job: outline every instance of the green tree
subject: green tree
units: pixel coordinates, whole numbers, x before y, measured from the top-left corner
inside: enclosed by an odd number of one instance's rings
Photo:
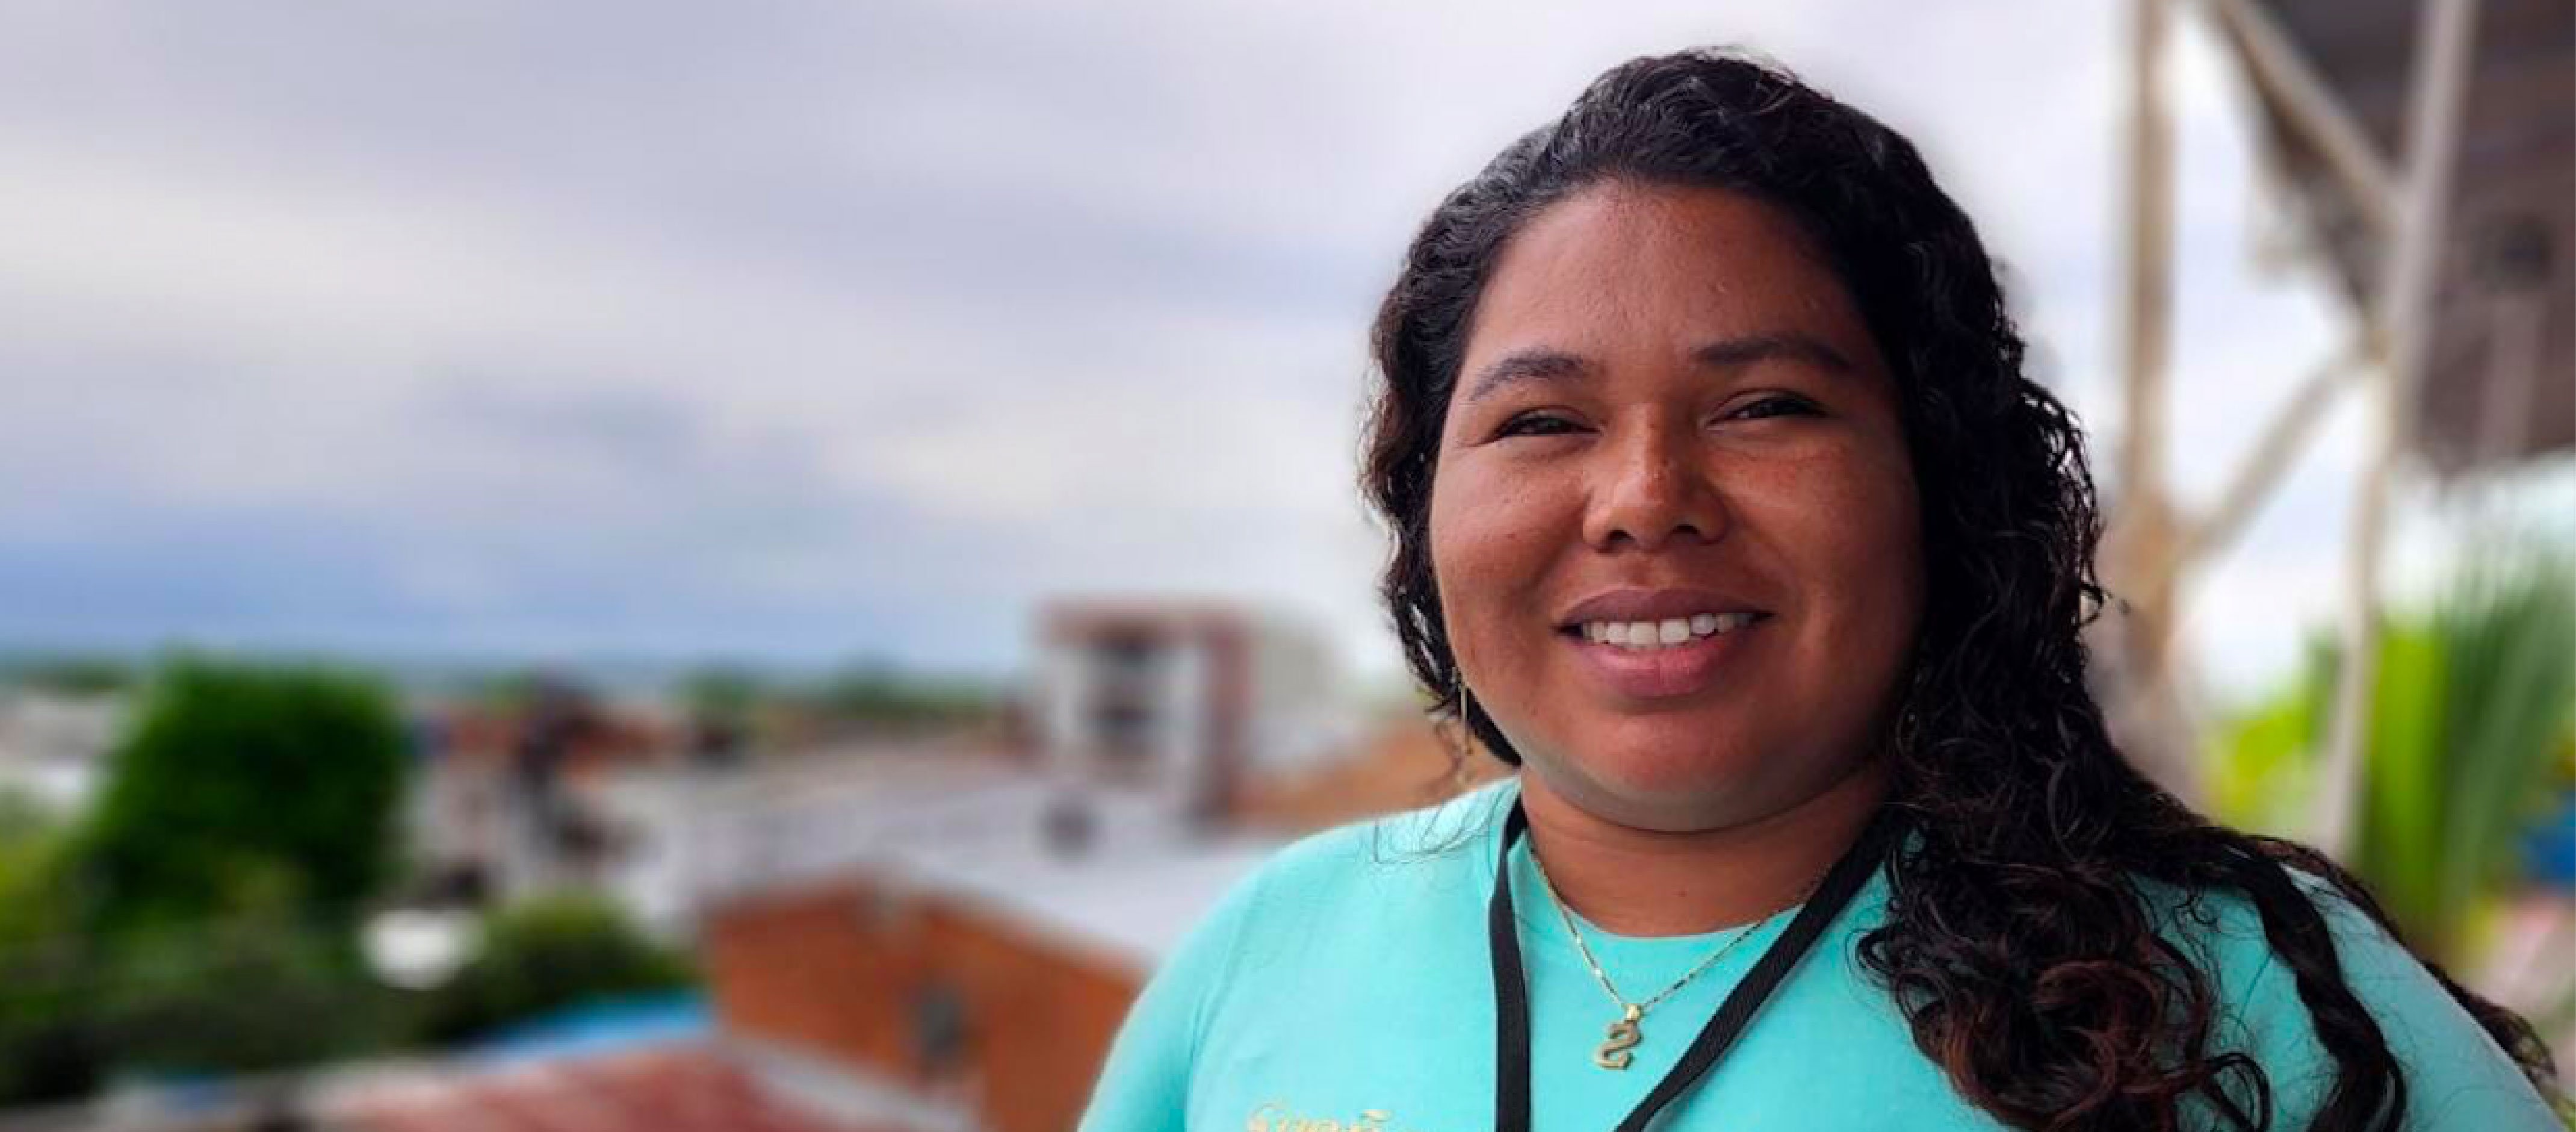
[[[98,925],[112,934],[205,923],[241,908],[244,884],[283,885],[292,918],[350,925],[397,865],[396,832],[405,776],[406,736],[387,695],[374,684],[350,675],[310,668],[258,668],[182,659],[160,673],[135,726],[113,754],[110,778],[78,849],[85,877],[94,887]]]
[[[122,660],[101,656],[61,655],[22,657],[0,663],[0,681],[67,695],[88,696],[127,692],[134,688],[137,673],[134,666]]]
[[[691,673],[678,684],[677,692],[687,711],[692,734],[690,741],[693,752],[704,759],[728,759],[739,755],[754,742],[763,710],[773,696],[760,677],[750,670],[731,667],[707,667]]]
[[[597,896],[569,894],[535,899],[497,911],[486,923],[480,951],[453,979],[427,996],[421,1015],[422,1036],[441,1043],[474,1037],[504,1025],[580,1002],[689,987],[696,977],[685,957],[646,938],[615,905]]]
[[[158,925],[118,940],[107,954],[84,1005],[90,1032],[98,1036],[122,1070],[270,1072],[358,1054],[388,1044],[393,1031],[395,997],[368,978],[355,958],[344,926],[299,912],[296,886],[273,874],[238,878],[229,905],[213,920],[188,926]]]
[[[104,1074],[102,1039],[86,1006],[96,955],[78,928],[64,832],[38,807],[18,795],[0,794],[0,886],[0,1105],[62,1100],[84,1095],[96,1087]]]
[[[678,683],[679,698],[692,715],[705,719],[746,720],[770,694],[759,675],[747,669],[725,666],[710,666],[690,672]]]
[[[812,711],[839,722],[893,731],[929,730],[973,723],[991,717],[998,709],[1000,696],[986,684],[964,679],[942,679],[908,674],[882,662],[865,661],[822,678],[804,698]]]
[[[353,926],[393,867],[407,743],[388,696],[363,679],[318,669],[240,666],[181,659],[159,671],[109,764],[109,777],[93,810],[66,828],[29,807],[0,799],[0,1102],[64,1099],[87,1092],[115,1072],[158,1069],[202,1071],[279,1069],[364,1050],[387,1035],[389,995],[370,984],[357,959]]]

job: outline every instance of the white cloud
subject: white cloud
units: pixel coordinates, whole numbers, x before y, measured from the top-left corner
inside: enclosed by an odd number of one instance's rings
[[[544,605],[587,571],[652,579],[599,639],[683,638],[729,604],[849,619],[852,647],[904,655],[916,642],[861,639],[860,604],[984,609],[975,641],[942,641],[923,654],[989,666],[1017,655],[1016,616],[1061,589],[1171,590],[1249,596],[1306,611],[1377,671],[1394,667],[1368,593],[1379,550],[1352,491],[1365,322],[1413,227],[1446,190],[1613,61],[1692,43],[1749,42],[1914,136],[2020,278],[2033,330],[2106,436],[2121,79],[2115,14],[2092,4],[1641,6],[1344,3],[890,6],[734,12],[718,23],[655,8],[332,10],[287,19],[251,8],[152,18],[109,4],[31,12],[0,54],[0,315],[0,474],[45,490],[0,496],[18,544],[68,563],[133,516],[281,514],[360,538],[382,588],[457,625],[579,637]],[[2228,248],[2247,197],[2224,85],[2185,43],[2185,325],[2177,359],[2183,432],[2233,442],[2306,346],[2298,291],[2256,286]],[[2264,528],[2209,579],[2224,612],[2239,592],[2310,590],[2331,549]],[[2281,634],[2213,614],[2205,640],[2235,656]],[[651,622],[652,595],[691,613]]]

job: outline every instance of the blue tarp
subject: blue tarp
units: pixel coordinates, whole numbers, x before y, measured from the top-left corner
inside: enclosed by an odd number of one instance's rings
[[[682,992],[592,1001],[567,1007],[490,1034],[456,1051],[461,1060],[484,1063],[523,1061],[704,1037],[713,1034],[712,1020],[702,992]]]

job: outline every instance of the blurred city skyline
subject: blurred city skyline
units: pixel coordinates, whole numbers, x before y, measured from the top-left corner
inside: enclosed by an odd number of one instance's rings
[[[1413,228],[1442,194],[1620,59],[1704,43],[1762,51],[1915,138],[2005,265],[2039,373],[2084,415],[2101,472],[2116,434],[2124,28],[2119,5],[1652,4],[1574,13],[1527,5],[942,5],[902,2],[688,10],[662,5],[259,6],[44,2],[13,8],[0,50],[0,478],[0,653],[201,647],[505,660],[630,657],[821,665],[860,655],[920,669],[1002,675],[1022,662],[1038,605],[1059,593],[1211,596],[1260,604],[1313,623],[1363,679],[1398,671],[1371,592],[1382,549],[1353,489],[1367,322]],[[2205,498],[2276,402],[2342,338],[2343,316],[2315,268],[2256,254],[2283,221],[2264,200],[2238,78],[2194,18],[2179,41],[2175,477],[2187,502]],[[2196,580],[2186,633],[2213,684],[2234,694],[2287,676],[2311,630],[2330,624],[2360,428],[2347,402],[2238,545]]]

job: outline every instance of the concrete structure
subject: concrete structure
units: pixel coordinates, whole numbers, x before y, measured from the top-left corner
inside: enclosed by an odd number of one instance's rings
[[[2348,353],[2367,361],[2369,430],[2352,516],[2342,608],[2342,659],[2311,840],[2334,853],[2349,847],[2379,649],[2381,569],[2396,481],[2409,459],[2450,477],[2567,449],[2576,439],[2576,169],[2576,2],[2542,0],[2212,0],[2212,6],[2257,91],[2269,157],[2292,190],[2305,242],[2332,268],[2357,314],[2358,340]],[[2313,419],[2335,383],[2304,389],[2285,419]]]
[[[1220,897],[1274,849],[1277,838],[1227,834],[1177,813],[1151,781],[1091,793],[1086,802],[1087,832],[1074,843],[1062,836],[1059,787],[1023,763],[955,756],[893,760],[869,775],[767,786],[763,799],[698,826],[696,853],[709,892],[743,893],[712,903],[700,940],[721,1027],[826,1059],[855,1081],[911,1097],[931,1113],[926,1125],[1004,1132],[1057,1132],[1071,1126],[1128,1003],[1145,978]]]
[[[0,790],[18,791],[52,812],[68,815],[84,807],[105,779],[106,759],[127,719],[129,699],[120,694],[74,695],[27,688],[0,689]]]
[[[2347,299],[2392,338],[2396,299],[2417,303],[2423,347],[2400,409],[2414,422],[2402,439],[2438,472],[2454,474],[2576,446],[2576,5],[2559,0],[2212,0],[2212,9],[2259,99],[2265,154],[2293,198],[2297,236],[2330,266]],[[2386,296],[2409,225],[2428,226],[2420,295]]]
[[[682,762],[686,729],[665,714],[632,704],[609,705],[565,684],[548,683],[516,711],[436,703],[410,705],[423,750],[410,795],[413,846],[435,887],[490,899],[505,899],[567,885],[598,885],[626,851],[626,842],[639,834],[599,804],[598,795],[621,777]]]
[[[1236,607],[1153,602],[1063,601],[1045,611],[1039,626],[1030,703],[1049,775],[1075,800],[1097,790],[1154,790],[1173,811],[1202,824],[1219,822],[1245,777],[1293,766],[1347,749],[1358,733],[1337,690],[1330,657],[1317,639],[1289,623]]]

